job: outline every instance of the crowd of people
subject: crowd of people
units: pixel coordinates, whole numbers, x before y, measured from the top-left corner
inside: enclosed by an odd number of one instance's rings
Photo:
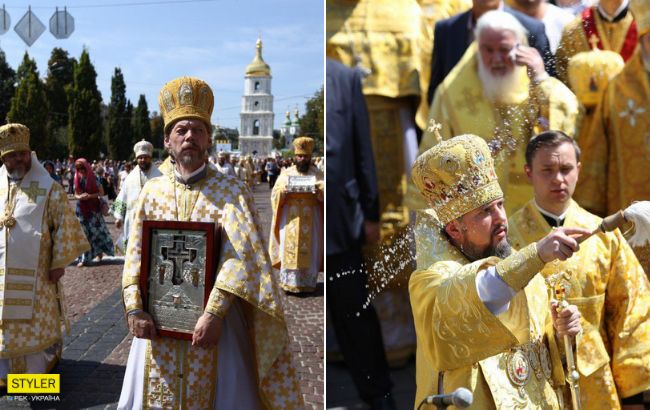
[[[161,97],[160,111],[164,119],[165,145],[169,154],[163,162],[153,162],[153,144],[143,140],[133,146],[134,161],[99,160],[91,162],[84,158],[40,162],[29,146],[30,132],[26,125],[11,123],[0,127],[0,206],[1,252],[0,337],[3,353],[0,357],[0,383],[6,384],[8,373],[49,373],[61,357],[64,302],[60,280],[69,264],[76,262],[78,267],[100,262],[104,256],[114,256],[116,247],[125,260],[121,286],[126,319],[133,338],[118,409],[183,407],[194,408],[300,409],[305,408],[289,344],[280,292],[314,292],[317,272],[322,271],[324,174],[312,162],[314,139],[305,137],[294,140],[295,163],[279,158],[258,159],[220,152],[210,158],[213,92],[203,80],[183,76],[164,85],[160,96],[184,93],[185,99],[166,101]],[[274,221],[269,241],[264,241],[251,191],[271,174],[279,180],[273,192],[281,198],[273,203]],[[146,247],[160,247],[160,254],[144,253],[146,223],[155,221],[175,230],[169,242],[147,242]],[[292,177],[308,177],[311,184],[297,196],[291,191]],[[115,245],[103,218],[111,213],[121,232]],[[201,249],[193,232],[199,226],[214,239],[204,244],[218,247]],[[145,261],[156,269],[143,289],[140,277]],[[184,318],[171,328],[165,325],[168,316]],[[278,162],[284,168],[267,171],[266,164]],[[159,295],[151,289],[154,284],[170,291]],[[303,211],[302,203],[313,205],[312,213]],[[195,300],[200,285],[204,303]],[[162,309],[173,309],[172,315],[159,314]],[[272,266],[279,267],[284,274],[276,275]],[[313,243],[305,254],[304,243]],[[277,251],[271,263],[269,252]],[[296,204],[302,212],[295,216]]]
[[[635,201],[650,201],[649,155],[650,105],[650,3],[643,0],[475,0],[360,2],[331,1],[327,8],[327,89],[328,201],[327,259],[328,311],[332,332],[327,340],[327,358],[343,358],[362,399],[373,408],[395,408],[388,369],[400,357],[416,355],[416,408],[432,403],[434,395],[450,394],[461,386],[472,391],[476,408],[643,408],[643,392],[650,390],[650,292],[648,282],[650,241],[632,239],[632,229],[586,236],[610,213],[642,213],[629,207]],[[563,313],[547,307],[551,301],[531,298],[531,294],[546,295],[549,290],[552,299],[567,298]],[[567,367],[568,355],[574,356],[574,369]],[[573,344],[573,353],[561,342],[562,338]]]

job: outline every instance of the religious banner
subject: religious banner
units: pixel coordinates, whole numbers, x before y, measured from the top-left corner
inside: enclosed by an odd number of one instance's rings
[[[214,284],[216,263],[219,257],[220,231],[221,226],[215,223],[168,221],[143,221],[142,258],[140,280],[144,310],[151,315],[160,335],[180,339],[191,340],[195,324],[203,313]]]

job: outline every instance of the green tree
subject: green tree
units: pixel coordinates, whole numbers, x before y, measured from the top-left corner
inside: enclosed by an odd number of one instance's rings
[[[83,156],[90,159],[96,159],[102,147],[101,137],[102,133],[102,122],[100,106],[102,99],[96,84],[96,71],[90,60],[88,52],[84,49],[74,70],[74,80],[68,96],[69,107],[68,130],[68,142],[69,152],[76,157]]]
[[[133,118],[133,133],[134,139],[133,144],[134,144],[143,139],[152,143],[152,134],[147,103],[145,96],[142,93],[139,97],[138,103]]]
[[[11,100],[10,109],[7,115],[7,121],[20,123],[26,125],[30,130],[30,148],[35,151],[43,158],[50,158],[50,154],[46,132],[46,124],[48,109],[45,88],[39,77],[35,62],[25,52],[25,56],[21,65],[18,70],[21,74],[14,96]]]
[[[151,135],[151,141],[155,148],[160,149],[164,149],[164,122],[162,116],[155,111],[151,115],[150,121]]]
[[[48,62],[48,74],[45,81],[46,92],[49,108],[49,113],[47,125],[47,134],[51,140],[51,150],[54,157],[62,157],[66,155],[67,147],[68,104],[68,92],[74,81],[74,68],[76,61],[73,57],[69,57],[68,52],[60,48],[54,48]]]
[[[315,153],[323,154],[324,150],[323,148],[324,124],[324,88],[322,87],[315,93],[313,97],[308,100],[306,104],[306,111],[304,115],[300,117],[299,122],[301,130],[301,134],[315,139]]]
[[[15,92],[16,73],[9,65],[6,61],[5,53],[0,48],[0,125],[4,125],[6,122],[7,113],[9,112],[11,99]]]
[[[16,81],[19,82],[21,81],[31,72],[37,71],[37,66],[35,60],[29,58],[29,56],[26,51],[23,57],[23,60],[18,68],[16,72]]]
[[[123,75],[119,68],[115,68],[114,74],[111,81],[111,99],[108,108],[108,127],[107,131],[108,137],[108,148],[111,158],[122,160],[129,158],[132,147],[132,143],[133,133],[131,127],[131,118],[128,112],[128,102],[126,96],[126,87]]]

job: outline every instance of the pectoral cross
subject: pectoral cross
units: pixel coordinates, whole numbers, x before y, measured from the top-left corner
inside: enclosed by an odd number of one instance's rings
[[[43,188],[39,188],[39,183],[36,181],[31,181],[29,188],[21,187],[21,190],[26,194],[28,198],[30,203],[35,203],[39,196],[45,196],[47,191]]]
[[[598,49],[598,45],[600,41],[600,40],[596,34],[592,34],[589,39],[588,42],[590,43],[592,51]]]

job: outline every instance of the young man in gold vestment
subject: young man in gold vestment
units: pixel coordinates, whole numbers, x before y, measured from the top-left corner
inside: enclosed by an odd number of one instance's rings
[[[269,243],[269,251],[273,265],[280,269],[280,285],[286,292],[312,292],[316,290],[318,272],[323,271],[324,233],[324,220],[323,199],[324,189],[323,173],[310,163],[315,141],[308,137],[300,137],[293,141],[295,164],[281,173],[272,189],[271,200],[273,212]],[[287,191],[291,176],[315,176],[315,192],[297,193],[293,194]]]
[[[472,135],[463,135],[442,142],[421,155],[413,167],[413,181],[435,211],[438,227],[431,252],[433,264],[427,269],[419,270],[410,275],[409,289],[418,342],[416,369],[417,389],[415,407],[429,395],[451,392],[462,386],[473,392],[473,409],[559,409],[558,397],[564,386],[564,376],[560,360],[560,349],[555,337],[574,336],[581,330],[577,306],[568,306],[558,314],[555,302],[550,305],[544,280],[538,272],[555,259],[565,260],[578,250],[577,237],[588,234],[587,230],[576,228],[561,228],[516,252],[511,249],[507,239],[508,228],[502,190],[499,185],[488,145],[482,138]]]
[[[59,280],[64,275],[65,267],[90,247],[77,218],[69,205],[67,196],[60,184],[56,183],[31,151],[29,146],[30,130],[22,124],[12,123],[0,127],[0,154],[3,164],[0,170],[0,386],[6,386],[7,375],[17,373],[48,373],[62,355],[62,323],[68,325],[65,315],[64,293]]]
[[[210,122],[214,101],[212,90],[203,80],[183,76],[164,85],[159,97],[160,111],[164,119],[165,145],[175,160],[168,173],[148,181],[141,191],[133,216],[134,221],[126,252],[122,283],[123,297],[130,331],[134,336],[118,408],[247,409],[299,409],[304,407],[296,371],[292,363],[280,292],[261,238],[259,223],[250,192],[242,182],[233,176],[222,174],[206,164],[205,155],[211,145]],[[216,278],[203,312],[194,326],[191,341],[159,336],[151,315],[144,310],[140,279],[141,259],[152,257],[143,253],[142,226],[144,220],[199,222],[218,222],[222,227],[215,233],[220,236],[219,258],[216,262]],[[177,299],[187,298],[180,288]]]
[[[476,25],[476,40],[468,49],[460,61],[438,87],[435,93],[428,120],[442,123],[441,135],[445,137],[467,133],[476,134],[486,139],[498,154],[495,158],[496,171],[506,198],[506,210],[511,211],[523,205],[533,193],[523,173],[525,142],[541,130],[559,129],[573,135],[579,113],[579,106],[575,95],[557,79],[549,77],[544,67],[544,62],[536,49],[527,46],[525,30],[515,17],[503,11],[491,10],[482,15]],[[426,208],[426,202],[413,186],[409,185],[408,205],[413,209]],[[419,150],[421,154],[438,142],[435,133],[430,130],[424,134]]]
[[[597,408],[603,406],[609,409],[621,408],[621,398],[624,404],[644,404],[641,392],[650,389],[650,284],[634,253],[618,230],[610,233],[599,233],[581,243],[580,248],[570,259],[555,265],[548,265],[540,272],[545,278],[560,272],[570,273],[570,288],[567,292],[567,300],[579,307],[582,317],[583,334],[577,341],[577,369],[580,373],[581,401],[584,408]],[[510,238],[514,247],[521,248],[547,235],[554,227],[567,226],[594,230],[600,225],[601,219],[581,208],[572,198],[580,172],[580,149],[575,141],[561,132],[549,131],[534,137],[528,144],[525,171],[534,189],[534,198],[509,218]]]

